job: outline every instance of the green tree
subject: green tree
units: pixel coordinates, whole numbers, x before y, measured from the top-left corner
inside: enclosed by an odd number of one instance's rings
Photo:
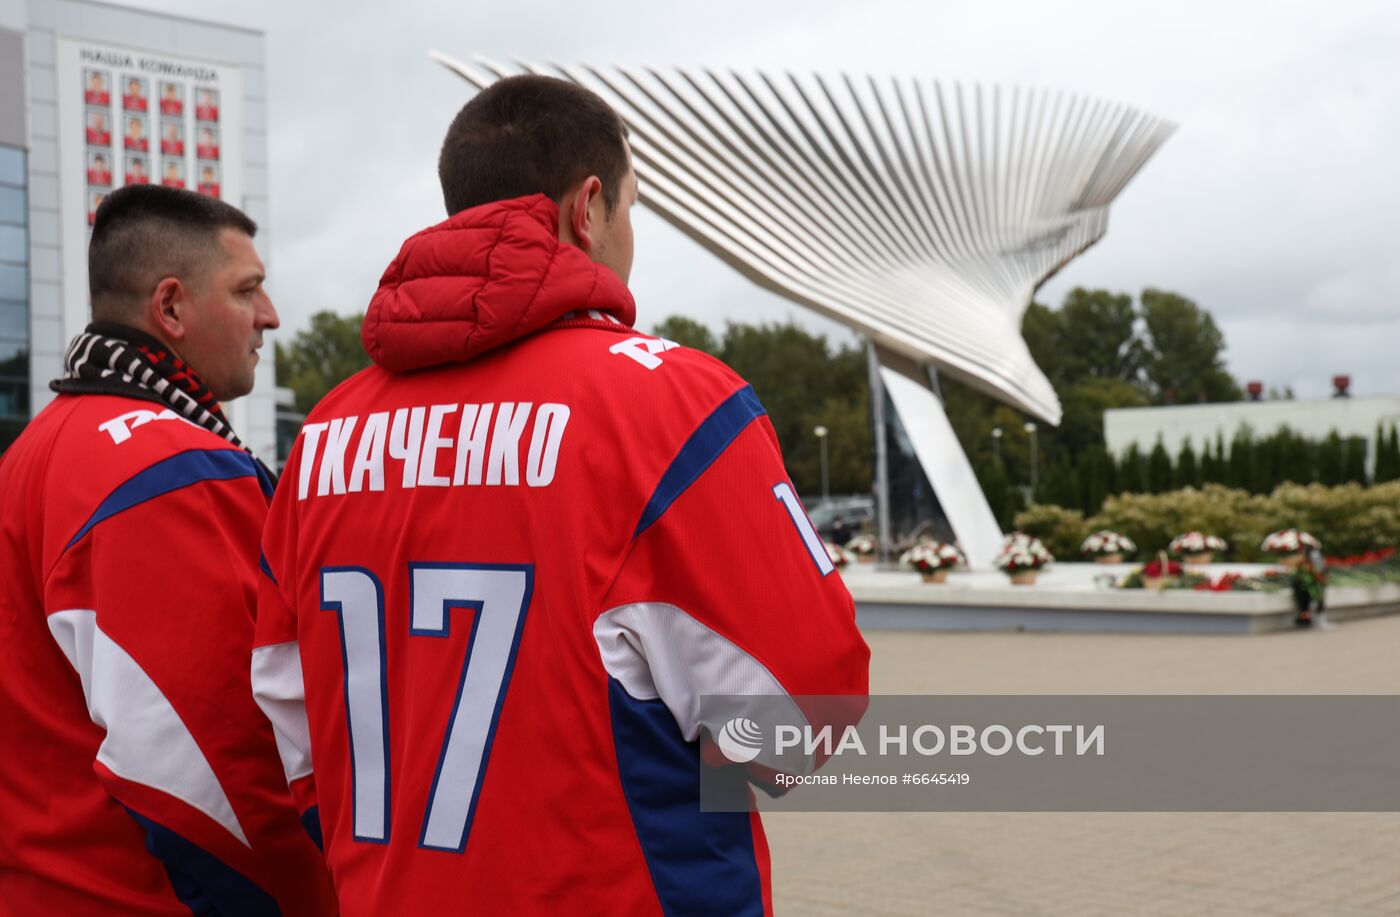
[[[1004,468],[1000,462],[992,461],[981,466],[982,472],[979,476],[979,481],[1000,527],[1004,530],[1009,530],[1012,525],[1015,514],[1020,510],[1019,498],[1009,483]]]
[[[1186,439],[1183,443],[1176,462],[1176,472],[1174,476],[1174,482],[1177,487],[1199,487],[1201,483],[1200,472],[1196,455],[1190,440]]]
[[[1149,455],[1148,462],[1148,490],[1153,493],[1163,493],[1173,489],[1173,470],[1170,457],[1160,436]]]
[[[1130,444],[1120,460],[1118,468],[1118,482],[1120,492],[1139,493],[1146,493],[1150,492],[1147,474],[1146,462],[1135,442]]]
[[[1345,459],[1343,473],[1343,482],[1354,482],[1364,486],[1368,484],[1368,478],[1366,470],[1366,461],[1367,443],[1363,437],[1349,437],[1345,442]]]
[[[1077,509],[1083,500],[1080,482],[1075,465],[1071,463],[1067,456],[1062,456],[1048,466],[1044,479],[1040,483],[1034,502],[1051,504],[1070,509]]]
[[[872,452],[866,355],[860,346],[832,347],[824,336],[812,334],[792,322],[755,325],[729,322],[718,344],[718,356],[752,385],[777,433],[790,476],[800,493],[814,493],[820,490],[820,445],[812,430],[819,425],[828,427],[829,485],[832,493],[865,493],[870,489]],[[689,327],[668,321],[657,327],[690,335],[693,342],[706,343],[697,322]]]
[[[1148,288],[1140,297],[1142,316],[1147,333],[1145,365],[1146,376],[1158,403],[1216,402],[1238,400],[1240,396],[1239,386],[1223,367],[1224,339],[1210,314],[1189,299],[1174,293]]]
[[[1257,467],[1256,443],[1252,432],[1248,426],[1244,426],[1235,435],[1231,443],[1225,471],[1226,482],[1229,486],[1255,493],[1259,492],[1259,485]]]
[[[364,314],[342,316],[330,311],[321,311],[312,315],[309,329],[297,331],[290,343],[277,342],[275,346],[275,364],[278,383],[294,391],[296,410],[306,414],[336,385],[370,364],[370,360],[362,345],[360,334]]]
[[[718,355],[720,351],[719,343],[710,328],[699,321],[683,316],[671,316],[653,327],[651,334],[712,355]]]
[[[1045,428],[1046,449],[1075,456],[1094,446],[1103,446],[1104,413],[1107,409],[1145,406],[1147,399],[1139,386],[1123,379],[1100,377],[1087,377],[1065,387],[1061,397],[1063,415],[1059,428]]]
[[[1335,429],[1318,445],[1317,454],[1318,481],[1327,486],[1335,486],[1343,482],[1345,470],[1345,449],[1343,441]]]
[[[1376,431],[1375,448],[1376,456],[1372,483],[1380,484],[1400,478],[1400,438],[1397,434],[1396,425],[1391,425],[1388,435],[1379,423]]]
[[[1076,287],[1067,294],[1060,310],[1060,317],[1053,340],[1064,383],[1072,383],[1087,378],[1112,379],[1133,383],[1139,378],[1144,356],[1142,345],[1135,332],[1136,315],[1131,296],[1103,290],[1090,290]]]
[[[1117,491],[1116,472],[1111,454],[1101,445],[1089,448],[1079,455],[1078,465],[1083,493],[1083,503],[1080,507],[1087,517],[1099,512],[1107,496]]]

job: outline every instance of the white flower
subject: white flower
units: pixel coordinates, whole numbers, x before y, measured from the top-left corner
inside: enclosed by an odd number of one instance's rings
[[[1102,530],[1087,537],[1081,545],[1081,552],[1087,554],[1100,554],[1104,555],[1113,554],[1132,553],[1136,551],[1136,544],[1125,535],[1108,530]]]
[[[1320,542],[1311,534],[1294,529],[1287,529],[1274,532],[1265,537],[1261,545],[1261,550],[1272,553],[1285,554],[1297,553],[1305,549],[1321,548]]]
[[[877,542],[874,536],[869,534],[858,534],[845,545],[846,549],[857,554],[866,555],[875,553],[877,546]]]
[[[1015,572],[1019,570],[1038,569],[1053,561],[1053,557],[1038,539],[1018,532],[1006,536],[1002,550],[995,562],[997,567],[1006,572]]]
[[[901,556],[901,563],[907,564],[923,572],[931,572],[935,570],[948,569],[965,562],[961,552],[953,545],[932,541],[926,541],[915,545]]]
[[[1199,554],[1209,552],[1223,552],[1228,549],[1228,544],[1221,538],[1215,535],[1203,533],[1199,531],[1192,531],[1180,535],[1173,539],[1168,548],[1169,552],[1175,555],[1186,554]]]

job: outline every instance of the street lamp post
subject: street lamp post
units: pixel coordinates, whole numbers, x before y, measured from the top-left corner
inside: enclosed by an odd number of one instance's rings
[[[1001,450],[1000,446],[1003,433],[1001,427],[994,427],[991,431],[991,436],[993,440],[994,459],[998,466],[1001,462]]]
[[[1036,436],[1037,427],[1034,422],[1027,421],[1024,425],[1024,429],[1029,438],[1030,484],[1032,497],[1034,501],[1037,487],[1038,471],[1037,438]]]
[[[827,438],[829,430],[824,426],[819,425],[814,428],[814,434],[819,438],[820,447],[821,483],[823,504],[829,502]]]

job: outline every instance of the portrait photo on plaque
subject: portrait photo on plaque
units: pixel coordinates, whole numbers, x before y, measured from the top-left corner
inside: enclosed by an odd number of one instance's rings
[[[110,105],[111,96],[110,91],[110,76],[108,71],[96,69],[84,69],[84,95],[85,103],[89,105],[102,106]]]
[[[127,155],[125,161],[125,185],[142,185],[149,184],[150,178],[146,156],[134,155]]]
[[[196,92],[196,120],[210,122],[219,121],[219,94],[217,90],[200,88]]]
[[[112,183],[111,176],[111,165],[107,153],[99,151],[89,151],[87,158],[87,184],[91,186],[110,187]]]
[[[111,129],[107,114],[103,111],[89,110],[86,113],[86,144],[94,146],[111,146]]]
[[[146,120],[141,117],[129,116],[125,118],[124,149],[132,151],[143,152],[149,151],[149,138]]]
[[[206,124],[199,124],[197,128],[196,156],[201,159],[216,160],[220,159],[219,138],[219,132],[217,126]]]
[[[185,151],[184,140],[184,128],[181,123],[173,121],[161,121],[161,130],[160,152],[166,156],[183,156]]]
[[[104,200],[107,192],[98,190],[88,190],[87,222],[89,226],[93,225],[96,212]]]
[[[162,159],[162,167],[161,185],[168,187],[185,188],[185,164],[183,159]]]
[[[165,81],[160,81],[159,85],[160,99],[160,113],[165,116],[183,116],[184,110],[184,86],[180,83]]]
[[[147,82],[144,78],[127,75],[123,77],[123,109],[128,112],[135,112],[144,113],[148,112],[149,104]]]
[[[197,189],[200,193],[219,198],[221,187],[218,164],[210,162],[198,162],[198,182]]]

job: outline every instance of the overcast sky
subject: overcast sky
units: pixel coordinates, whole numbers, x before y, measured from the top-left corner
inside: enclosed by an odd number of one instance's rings
[[[1400,172],[1400,4],[1385,2],[1123,2],[752,2],[434,2],[411,0],[361,5],[275,0],[129,0],[134,5],[259,29],[267,36],[271,174],[270,289],[283,316],[283,340],[317,310],[362,311],[404,237],[445,217],[434,173],[438,147],[449,120],[470,94],[466,83],[427,58],[432,47],[467,61],[474,55],[607,64],[685,65],[906,76],[1057,88],[1128,103],[1177,122],[1179,129],[1114,203],[1106,237],[1041,290],[1040,300],[1054,305],[1076,284],[1136,292],[1149,285],[1182,292],[1213,312],[1225,333],[1231,372],[1312,397],[1328,393],[1333,373],[1351,373],[1357,394],[1400,394]],[[727,320],[795,319],[817,331],[839,328],[752,285],[656,216],[643,211],[635,215],[638,251],[632,284],[643,329],[671,314],[691,315],[718,328]]]

